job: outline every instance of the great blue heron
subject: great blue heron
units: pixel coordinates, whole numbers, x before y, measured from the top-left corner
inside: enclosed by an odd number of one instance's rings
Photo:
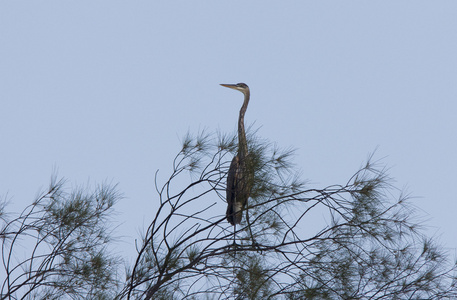
[[[244,117],[250,98],[250,91],[248,86],[244,83],[239,83],[237,84],[221,84],[222,86],[237,90],[244,94],[244,101],[239,113],[238,126],[238,150],[237,154],[233,159],[230,166],[227,178],[226,198],[228,206],[227,208],[226,217],[228,222],[233,225],[241,223],[243,210],[246,206],[253,184],[253,173],[251,161],[249,156],[245,131],[244,122]]]

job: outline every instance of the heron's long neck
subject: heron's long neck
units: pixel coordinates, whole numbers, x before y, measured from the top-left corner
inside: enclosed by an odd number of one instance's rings
[[[240,110],[238,125],[238,133],[239,145],[238,154],[241,161],[244,159],[248,152],[247,142],[246,137],[244,123],[244,116],[247,109],[248,103],[249,103],[250,95],[249,91],[246,91],[244,95],[244,102]]]

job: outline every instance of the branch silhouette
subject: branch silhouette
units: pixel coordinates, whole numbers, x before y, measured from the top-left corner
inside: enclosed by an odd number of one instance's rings
[[[426,297],[430,299],[455,296],[455,265],[447,264],[446,256],[432,241],[425,238],[411,221],[412,211],[407,198],[393,187],[384,167],[374,162],[372,156],[344,185],[334,185],[320,189],[307,187],[306,183],[299,180],[300,174],[293,170],[291,160],[293,150],[282,151],[272,144],[256,138],[255,133],[249,130],[248,143],[254,171],[254,181],[247,209],[250,218],[241,222],[235,232],[223,216],[225,200],[223,193],[231,157],[236,150],[236,138],[219,134],[216,138],[204,132],[195,137],[188,136],[183,142],[183,146],[173,163],[173,170],[167,181],[160,187],[156,184],[159,201],[159,207],[137,250],[138,257],[129,273],[128,283],[119,297],[130,299],[196,299],[204,296],[208,298],[260,299],[353,299],[370,298],[381,299]],[[327,222],[314,226],[310,222],[323,213]],[[191,182],[176,188],[190,177]],[[235,234],[239,243],[233,245]]]

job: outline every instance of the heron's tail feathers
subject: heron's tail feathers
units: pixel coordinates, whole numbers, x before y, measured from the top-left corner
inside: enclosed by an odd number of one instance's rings
[[[232,204],[234,205],[229,205],[228,209],[227,210],[227,214],[226,214],[228,222],[233,225],[238,224],[240,224],[242,219],[242,213],[243,207],[242,203],[238,202],[236,202]]]
[[[234,223],[236,224],[240,224],[242,219],[242,211],[243,207],[241,203],[237,202],[233,204],[234,212]]]

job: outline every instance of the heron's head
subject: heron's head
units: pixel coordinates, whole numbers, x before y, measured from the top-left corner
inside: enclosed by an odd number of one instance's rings
[[[243,93],[244,94],[249,93],[249,87],[244,83],[239,83],[235,84],[219,84],[222,86],[233,89],[237,90]]]

